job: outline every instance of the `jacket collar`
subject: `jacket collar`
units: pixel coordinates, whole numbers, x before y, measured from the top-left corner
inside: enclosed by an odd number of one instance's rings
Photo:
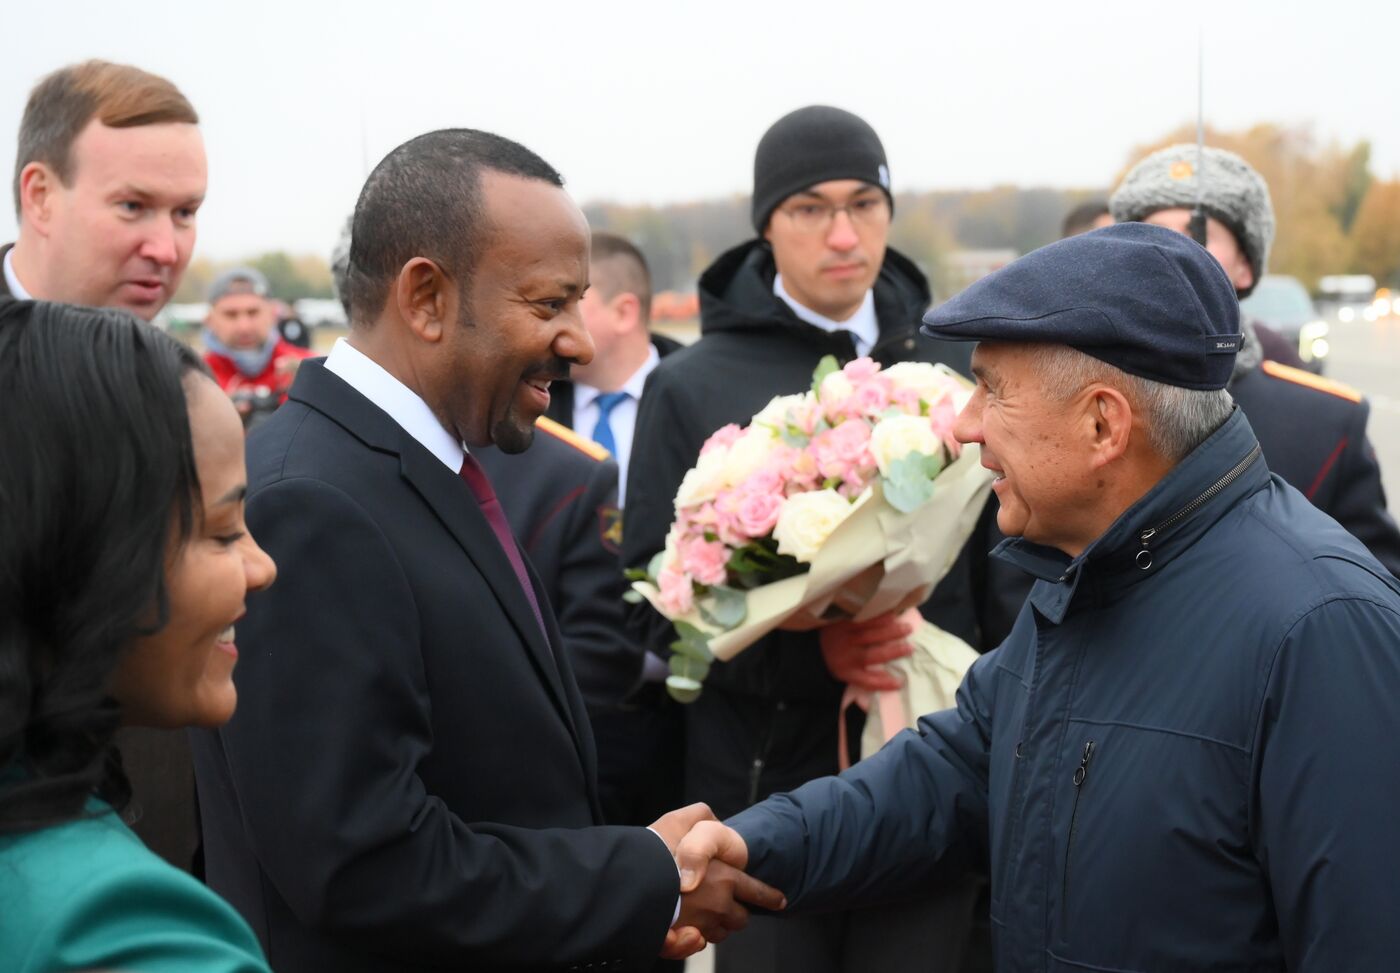
[[[800,319],[772,290],[776,267],[770,246],[763,239],[753,239],[722,254],[702,275],[699,282],[702,335],[725,330],[764,328],[825,335],[819,328]],[[927,280],[911,260],[889,247],[874,286],[875,311],[880,330],[878,349],[892,342],[913,341],[922,315],[932,301]]]
[[[1002,542],[992,553],[1038,578],[1028,600],[1053,624],[1062,622],[1075,598],[1104,599],[1134,584],[1151,578],[1188,549],[1235,504],[1267,485],[1271,477],[1256,438],[1242,411],[1237,406],[1224,424],[1178,464],[1144,496],[1118,517],[1110,527],[1075,559],[1055,549],[1013,537]]]
[[[505,553],[466,484],[427,449],[340,377],[326,369],[324,359],[309,359],[300,366],[288,397],[320,412],[371,449],[398,457],[401,476],[427,503],[489,585],[519,635],[571,733],[577,735],[568,700],[549,641],[563,649],[550,612],[544,612],[551,627],[547,642]],[[549,603],[532,572],[531,581],[541,606]]]

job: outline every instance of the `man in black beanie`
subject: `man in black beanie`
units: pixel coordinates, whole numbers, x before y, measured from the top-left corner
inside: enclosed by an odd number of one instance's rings
[[[838,108],[811,105],[780,118],[760,140],[755,158],[752,218],[757,237],[721,255],[699,280],[702,339],[663,360],[648,380],[635,431],[624,533],[624,562],[642,567],[662,548],[673,517],[673,496],[708,435],[729,422],[745,423],[773,397],[806,390],[819,359],[829,354],[844,362],[866,355],[887,366],[903,360],[944,361],[966,374],[968,349],[920,337],[916,328],[931,299],[926,279],[910,260],[886,246],[894,206],[888,162],[878,136],[865,120]],[[686,708],[686,797],[708,802],[721,817],[837,769],[839,705],[847,684],[880,691],[898,684],[880,664],[907,653],[911,617],[888,616],[862,625],[839,623],[817,632],[775,632],[729,663],[715,663],[699,699]],[[890,970],[957,969],[977,888],[968,882],[906,905],[784,921],[755,916],[746,930],[717,948],[717,973],[862,970],[881,965]],[[976,534],[922,611],[934,623],[982,650],[984,621],[978,589],[986,551]],[[666,620],[645,605],[633,609],[634,632],[645,646],[664,655],[673,636]]]

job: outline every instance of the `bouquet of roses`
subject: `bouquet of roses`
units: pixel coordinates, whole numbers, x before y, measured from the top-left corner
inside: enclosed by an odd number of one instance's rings
[[[643,572],[633,572],[634,598],[645,598],[675,625],[668,691],[683,703],[696,699],[713,660],[729,660],[775,628],[816,627],[839,618],[867,619],[922,603],[951,566],[976,521],[992,481],[974,446],[959,447],[951,432],[955,417],[972,393],[970,383],[945,367],[908,361],[884,369],[866,357],[841,367],[828,355],[816,370],[810,392],[774,398],[744,429],[731,423],[710,436],[676,494],[674,521],[664,548]],[[929,626],[930,644],[951,638]]]

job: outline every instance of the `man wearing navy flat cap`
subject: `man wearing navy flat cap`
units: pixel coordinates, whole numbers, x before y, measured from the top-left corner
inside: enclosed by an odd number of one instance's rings
[[[691,880],[717,857],[785,890],[795,913],[889,896],[970,861],[990,860],[997,970],[1384,970],[1399,956],[1400,832],[1393,820],[1400,790],[1400,585],[1359,542],[1270,471],[1248,422],[1225,388],[1241,333],[1233,287],[1218,263],[1186,236],[1145,224],[1122,224],[1052,244],[986,278],[924,318],[927,334],[979,343],[972,359],[979,386],[954,429],[996,474],[1000,527],[1011,537],[995,553],[1038,577],[1007,642],[973,663],[952,710],[932,714],[850,771],[772,798],[726,821],[698,825],[680,844],[677,858]]]

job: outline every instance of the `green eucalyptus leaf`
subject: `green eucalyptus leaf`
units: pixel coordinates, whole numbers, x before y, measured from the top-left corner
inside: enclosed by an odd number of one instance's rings
[[[717,625],[726,629],[732,629],[743,622],[747,614],[747,602],[744,592],[725,586],[715,586],[711,588],[712,602],[711,612]]]
[[[798,449],[806,448],[811,439],[795,425],[789,424],[779,431],[780,439],[787,446]]]
[[[622,595],[622,599],[629,604],[641,604],[646,600],[639,592],[629,589]]]
[[[702,686],[698,681],[673,675],[667,678],[666,685],[668,694],[679,703],[686,704],[694,702],[701,693]]]
[[[668,667],[672,675],[695,680],[702,683],[709,673],[710,663],[701,662],[679,655],[672,655],[668,661]]]
[[[824,379],[834,372],[841,370],[841,366],[835,356],[827,355],[821,358],[813,374],[811,390],[817,394]]]
[[[658,579],[660,574],[665,552],[661,551],[654,555],[649,562],[646,571],[647,579],[654,581]]]
[[[926,461],[933,458],[920,454],[912,453],[891,462],[888,476],[882,477],[882,485],[885,498],[894,508],[902,513],[910,513],[933,496],[934,483]]]

